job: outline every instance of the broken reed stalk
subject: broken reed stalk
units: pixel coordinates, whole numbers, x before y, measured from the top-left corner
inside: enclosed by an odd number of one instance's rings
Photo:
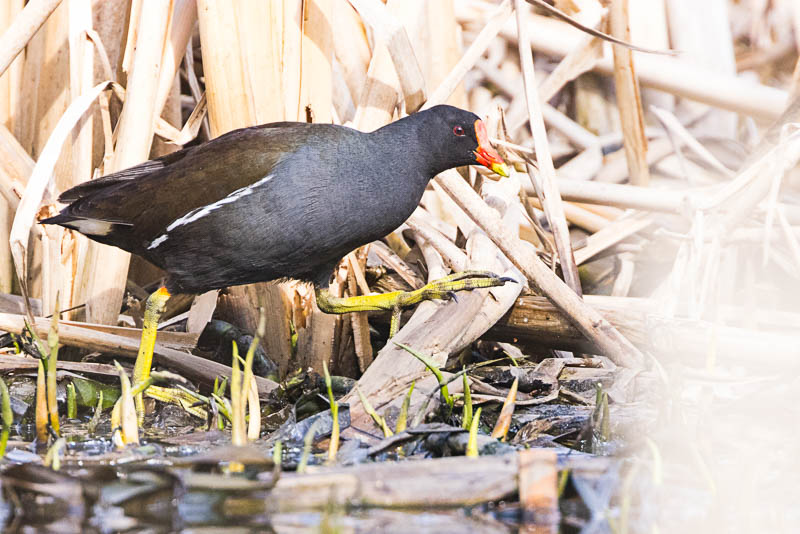
[[[544,123],[537,87],[533,60],[526,23],[529,10],[527,3],[523,0],[515,0],[519,51],[530,127],[534,142],[539,171],[538,176],[532,165],[526,163],[527,173],[540,199],[551,228],[566,284],[578,295],[582,295],[581,285],[571,246],[569,231],[556,181],[556,175],[550,151],[547,133]]]
[[[179,68],[195,26],[197,17],[196,0],[172,0],[173,7],[169,24],[169,31],[164,44],[163,57],[158,83],[154,108],[155,112],[160,116],[172,88]]]

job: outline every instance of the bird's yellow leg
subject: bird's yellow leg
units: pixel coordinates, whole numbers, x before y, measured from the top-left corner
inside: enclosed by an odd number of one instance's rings
[[[133,372],[133,386],[148,379],[150,375],[157,332],[158,321],[164,310],[167,302],[171,295],[165,287],[161,287],[147,298],[144,316],[141,341]],[[142,393],[135,396],[135,403],[138,422],[142,424],[144,416],[144,407]]]
[[[411,291],[398,291],[380,294],[348,297],[337,297],[331,296],[327,289],[318,289],[316,293],[317,302],[319,309],[326,313],[339,314],[360,311],[366,311],[387,310],[392,311],[392,320],[390,328],[390,338],[398,331],[400,315],[403,308],[408,307],[426,300],[455,298],[455,291],[469,290],[501,286],[512,279],[505,277],[500,277],[488,271],[462,271],[429,283],[419,289]]]

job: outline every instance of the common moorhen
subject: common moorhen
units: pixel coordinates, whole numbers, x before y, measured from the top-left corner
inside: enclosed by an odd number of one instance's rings
[[[167,272],[166,284],[148,299],[141,345],[134,372],[135,383],[149,376],[158,318],[170,293],[198,293],[233,285],[288,278],[313,281],[320,310],[331,313],[386,309],[394,311],[392,330],[396,330],[400,308],[431,298],[447,298],[453,291],[502,285],[506,280],[485,272],[457,273],[415,291],[341,298],[329,295],[327,288],[334,266],[351,250],[389,234],[405,221],[415,209],[428,183],[436,174],[454,167],[479,163],[506,177],[506,164],[490,144],[484,123],[474,113],[442,105],[413,114],[368,134],[339,125],[280,122],[236,130],[209,141],[77,186],[61,194],[58,201],[69,204],[57,215],[41,222],[74,229],[101,243],[113,245],[147,259]]]

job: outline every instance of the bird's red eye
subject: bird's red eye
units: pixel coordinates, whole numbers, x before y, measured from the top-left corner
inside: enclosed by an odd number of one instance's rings
[[[463,127],[459,126],[455,126],[453,129],[454,134],[457,136],[464,136],[465,134]]]

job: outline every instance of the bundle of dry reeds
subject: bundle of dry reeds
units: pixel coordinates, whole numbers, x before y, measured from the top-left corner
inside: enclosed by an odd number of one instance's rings
[[[62,342],[125,352],[135,351],[135,337],[136,307],[121,306],[139,298],[161,275],[150,266],[64,229],[36,224],[38,219],[57,210],[56,195],[70,186],[240,127],[283,120],[334,122],[369,131],[420,108],[446,102],[488,117],[496,142],[517,169],[509,179],[491,184],[472,168],[466,176],[452,170],[436,178],[411,220],[384,241],[346,256],[336,273],[331,291],[336,295],[372,292],[365,274],[377,262],[394,270],[409,287],[463,268],[487,269],[528,282],[458,297],[458,302],[420,304],[395,340],[432,355],[440,365],[482,336],[535,353],[556,350],[607,355],[615,364],[636,369],[649,364],[645,356],[709,358],[724,351],[734,356],[767,341],[794,358],[799,348],[780,329],[800,324],[793,293],[800,267],[797,163],[800,156],[800,66],[796,66],[800,9],[793,0],[773,1],[751,23],[743,24],[739,2],[668,0],[556,0],[557,13],[543,1],[425,0],[240,0],[232,3],[213,0],[8,0],[0,10],[0,230],[11,246],[0,249],[0,291],[26,296],[28,312],[46,316],[54,309],[73,310],[62,328]],[[267,307],[266,349],[283,374],[297,368],[330,366],[334,373],[360,376],[361,391],[381,405],[398,399],[426,370],[393,342],[374,355],[367,314],[328,316],[315,309],[310,288],[290,282],[239,287],[182,302],[188,332],[158,346],[157,354],[174,365],[181,359],[174,349],[190,349],[214,312],[254,331],[258,305]],[[0,328],[20,328],[19,302],[8,296]],[[627,42],[657,53],[631,50]],[[525,285],[534,294],[519,297]]]

